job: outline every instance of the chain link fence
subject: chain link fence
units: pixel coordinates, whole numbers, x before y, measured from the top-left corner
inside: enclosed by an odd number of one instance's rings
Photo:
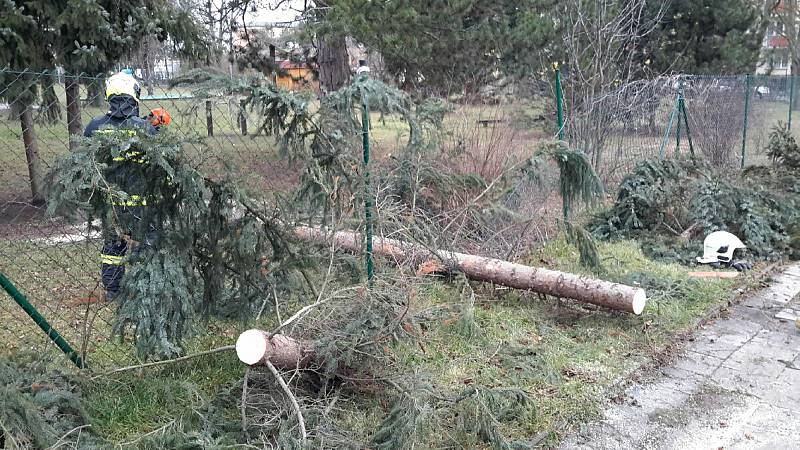
[[[0,270],[83,358],[91,368],[100,370],[136,362],[132,343],[110,338],[115,314],[114,305],[96,301],[104,290],[100,281],[100,254],[104,238],[84,220],[70,221],[62,217],[48,217],[41,197],[47,175],[59,156],[70,151],[70,128],[81,134],[91,118],[107,113],[103,77],[44,72],[1,70],[0,78]],[[154,108],[165,108],[173,119],[168,128],[190,142],[183,151],[193,166],[208,174],[235,179],[252,192],[275,192],[299,177],[276,153],[274,139],[259,129],[258,115],[245,108],[239,96],[198,95],[191,87],[171,87],[165,83],[143,86],[139,115],[144,116]],[[67,362],[50,340],[9,296],[3,293],[0,298],[0,353],[26,350]],[[71,86],[77,86],[78,98],[67,94]]]
[[[71,151],[70,130],[78,135],[92,118],[106,113],[102,76],[73,76],[59,72],[0,70],[0,269],[93,369],[103,370],[137,362],[132,343],[110,338],[115,316],[114,303],[95,302],[102,290],[99,255],[104,239],[84,220],[47,216],[41,196],[46,177],[59,156]],[[766,162],[763,150],[772,127],[790,121],[791,77],[665,77],[619,85],[591,97],[580,96],[567,75],[564,79],[565,138],[574,147],[585,150],[606,185],[612,187],[642,159],[693,155],[729,169]],[[244,96],[207,93],[189,86],[172,87],[164,81],[143,87],[140,116],[155,108],[165,108],[173,118],[169,130],[185,138],[185,157],[205,175],[233,179],[255,197],[285,191],[296,185],[303,171],[279,155],[275,140],[262,129],[259,113],[245,107]],[[548,126],[556,111],[548,99],[523,98],[513,92],[514,102],[486,102],[457,106],[443,122],[447,130],[441,157],[454,172],[475,173],[487,180],[498,178],[506,167],[529,156],[535,145],[555,137]],[[556,176],[543,185],[525,183],[515,187],[507,206],[522,216],[536,218],[519,233],[534,235],[540,243],[551,237],[562,214]],[[69,364],[51,341],[7,294],[0,295],[0,354],[27,350]],[[377,165],[397,148],[404,130],[401,122],[374,112],[370,137]],[[469,249],[487,256],[509,257],[511,248],[527,245],[519,234],[507,242],[496,242],[508,233],[495,233],[491,239],[480,238],[481,249]],[[232,339],[242,324],[228,323],[208,328],[188,351],[196,350],[215,338]]]
[[[792,121],[791,96],[796,96],[793,77],[761,76],[732,76],[722,77],[682,75],[637,81],[616,86],[598,95],[580,95],[581,86],[573,86],[568,76],[564,78],[566,120],[564,126],[565,138],[570,144],[587,152],[596,170],[608,186],[613,186],[639,161],[650,158],[685,157],[693,155],[720,167],[730,169],[766,163],[765,147],[772,130],[779,125],[788,126]]]

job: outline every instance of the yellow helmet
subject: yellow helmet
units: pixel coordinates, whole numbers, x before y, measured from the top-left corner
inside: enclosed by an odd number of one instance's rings
[[[124,72],[118,72],[106,80],[106,99],[115,95],[127,95],[132,97],[138,103],[140,99],[141,88],[138,82],[131,74]]]

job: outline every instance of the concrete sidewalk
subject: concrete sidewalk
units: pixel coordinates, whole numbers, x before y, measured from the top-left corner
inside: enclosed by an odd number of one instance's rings
[[[589,424],[563,442],[561,449],[800,449],[800,335],[793,320],[800,311],[800,300],[795,298],[800,292],[800,264],[796,264],[777,276],[771,286],[755,293],[731,309],[729,318],[717,320],[697,332],[681,357],[673,365],[661,368],[661,374],[649,383],[633,385],[605,411],[603,421]]]

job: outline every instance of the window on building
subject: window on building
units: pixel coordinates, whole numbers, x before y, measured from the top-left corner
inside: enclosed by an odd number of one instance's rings
[[[774,48],[770,50],[768,62],[769,66],[774,70],[777,69],[781,70],[788,69],[790,65],[790,60],[789,53],[787,48]]]
[[[780,22],[771,22],[768,28],[768,36],[771,37],[782,36],[784,33],[784,24]]]

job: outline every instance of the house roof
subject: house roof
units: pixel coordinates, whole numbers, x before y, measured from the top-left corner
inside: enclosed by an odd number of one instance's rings
[[[788,47],[788,40],[783,36],[774,36],[770,38],[769,39],[769,47],[774,48],[784,48]]]
[[[307,68],[307,65],[305,63],[301,63],[295,62],[288,60],[280,61],[279,68],[283,70],[290,69],[294,69]]]

